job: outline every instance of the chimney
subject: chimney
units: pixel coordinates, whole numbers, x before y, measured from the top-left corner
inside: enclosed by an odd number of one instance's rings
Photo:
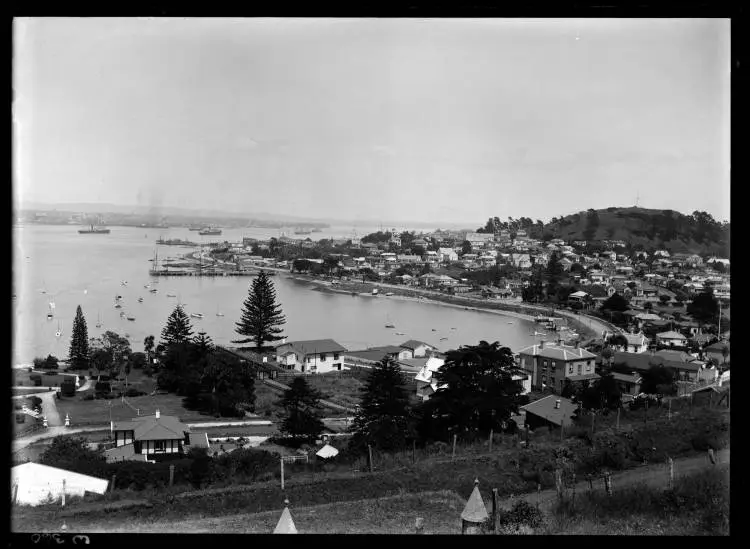
[[[559,409],[560,408],[561,400],[559,399],[558,398],[555,402],[555,409]]]
[[[543,340],[541,340],[539,344],[540,351],[541,350],[545,349],[544,348],[545,341]]]
[[[157,408],[155,412],[155,418],[158,419],[160,418],[160,410]]]

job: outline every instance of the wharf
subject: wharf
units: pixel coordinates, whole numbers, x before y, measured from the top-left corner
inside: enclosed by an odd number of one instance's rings
[[[225,277],[248,276],[257,276],[260,271],[230,271],[210,272],[171,270],[149,270],[149,276],[182,276],[205,277]],[[274,276],[276,273],[266,271],[269,276]]]

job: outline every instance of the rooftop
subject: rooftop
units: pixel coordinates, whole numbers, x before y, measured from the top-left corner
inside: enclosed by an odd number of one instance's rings
[[[314,354],[341,352],[347,351],[347,349],[338,343],[331,339],[320,339],[318,340],[307,340],[288,342],[280,345],[276,348],[279,353],[286,351],[288,347],[293,349],[299,354],[303,356]]]
[[[547,343],[542,345],[536,344],[522,349],[517,353],[526,355],[539,356],[546,358],[567,361],[593,359],[596,355],[580,347],[567,346],[562,344]]]
[[[556,425],[560,425],[564,422],[569,424],[574,413],[579,407],[569,399],[555,395],[550,395],[519,408],[525,410],[527,414],[533,414],[546,420]],[[555,408],[555,402],[560,399],[560,408]]]

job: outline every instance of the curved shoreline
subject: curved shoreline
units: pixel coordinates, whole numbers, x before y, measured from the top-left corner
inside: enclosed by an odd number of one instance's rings
[[[574,328],[579,335],[578,339],[582,340],[601,337],[602,331],[612,331],[612,327],[607,325],[599,319],[562,310],[522,303],[510,303],[502,301],[483,301],[473,298],[443,294],[428,290],[400,286],[383,283],[346,281],[333,284],[329,281],[287,271],[286,277],[302,282],[307,282],[315,286],[314,290],[332,293],[370,295],[373,289],[384,290],[394,293],[388,298],[447,306],[480,312],[492,313],[534,322],[536,315],[548,316],[552,315],[566,318],[570,326]],[[383,292],[377,295],[385,297]]]

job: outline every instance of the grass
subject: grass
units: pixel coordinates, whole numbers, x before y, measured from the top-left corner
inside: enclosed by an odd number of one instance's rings
[[[361,402],[361,394],[360,390],[364,385],[364,381],[356,377],[339,377],[335,375],[329,376],[325,374],[314,376],[307,376],[306,378],[309,384],[320,391],[326,396],[325,400],[328,400],[336,404],[352,408]]]
[[[133,408],[140,409],[140,415],[153,415],[158,407],[162,415],[176,416],[184,422],[209,419],[206,415],[184,408],[182,404],[182,397],[171,394],[125,398],[130,407],[119,398],[108,400],[94,400],[84,401],[80,395],[84,393],[77,393],[77,397],[63,398],[56,401],[58,411],[62,417],[69,413],[73,425],[108,425],[110,420],[110,404],[112,421],[130,420],[138,414]]]
[[[49,391],[46,387],[44,389],[37,387],[11,387],[11,396],[30,395],[40,393],[45,393]]]

